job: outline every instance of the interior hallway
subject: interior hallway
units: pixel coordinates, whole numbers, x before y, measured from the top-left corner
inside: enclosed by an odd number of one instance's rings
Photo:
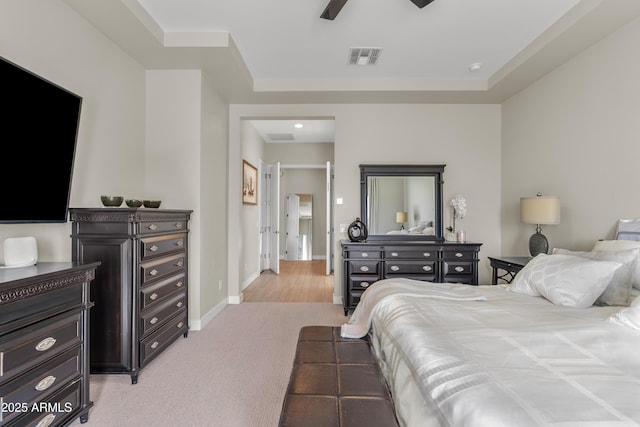
[[[243,302],[317,302],[329,303],[333,302],[334,275],[325,275],[325,260],[298,261],[290,261],[280,260],[280,275],[276,274],[269,270],[265,271],[244,290]]]

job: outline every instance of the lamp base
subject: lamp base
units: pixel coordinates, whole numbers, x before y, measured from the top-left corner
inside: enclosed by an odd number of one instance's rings
[[[540,232],[536,232],[530,237],[529,242],[529,248],[530,254],[534,257],[541,253],[548,254],[549,246],[547,238],[542,234]]]

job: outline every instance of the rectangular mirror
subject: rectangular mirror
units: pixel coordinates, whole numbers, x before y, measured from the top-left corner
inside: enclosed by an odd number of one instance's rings
[[[443,240],[442,211],[442,176],[445,165],[360,165],[361,175],[361,217],[368,230],[368,240]]]

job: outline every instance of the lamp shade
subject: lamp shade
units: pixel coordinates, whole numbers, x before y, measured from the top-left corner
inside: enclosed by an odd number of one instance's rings
[[[407,222],[408,218],[408,216],[407,212],[396,212],[396,222],[399,223],[403,223]]]
[[[559,224],[560,220],[560,201],[557,197],[549,196],[543,196],[539,195],[535,197],[525,197],[520,199],[521,213],[521,222],[529,224]]]

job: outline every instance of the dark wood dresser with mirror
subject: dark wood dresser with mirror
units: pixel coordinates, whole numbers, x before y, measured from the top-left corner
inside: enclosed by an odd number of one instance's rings
[[[478,265],[481,243],[469,242],[445,242],[443,235],[443,176],[445,165],[406,164],[402,165],[370,164],[360,165],[361,203],[361,218],[368,230],[366,241],[341,241],[343,260],[343,302],[345,314],[356,307],[364,290],[377,280],[402,277],[429,282],[445,282],[478,285]]]
[[[92,311],[91,334],[91,373],[118,373],[129,374],[133,384],[137,383],[139,372],[181,335],[186,338],[188,331],[188,223],[192,211],[142,208],[73,208],[69,210],[72,223],[72,260],[80,262],[100,261],[101,265],[96,272],[96,277],[91,296],[96,305]]]
[[[80,264],[65,262],[40,262],[35,265],[27,267],[0,269],[0,401],[2,408],[0,415],[0,426],[60,426],[69,424],[79,417],[82,424],[88,420],[88,411],[92,405],[89,392],[89,336],[90,310],[93,305],[89,297],[89,289],[99,263]]]

